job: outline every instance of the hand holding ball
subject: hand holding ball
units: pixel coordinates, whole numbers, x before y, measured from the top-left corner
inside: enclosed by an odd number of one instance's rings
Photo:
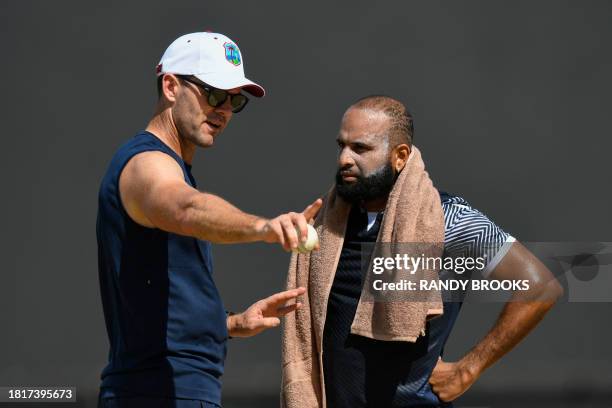
[[[309,224],[307,225],[308,231],[307,239],[305,243],[301,243],[301,239],[299,230],[297,230],[299,239],[300,237],[300,242],[297,248],[293,250],[294,252],[305,253],[311,252],[319,243],[318,235],[315,229],[312,225]]]

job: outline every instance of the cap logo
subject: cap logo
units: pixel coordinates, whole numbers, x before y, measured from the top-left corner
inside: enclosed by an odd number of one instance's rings
[[[228,42],[226,42],[225,44],[224,42],[225,56],[226,60],[235,66],[237,66],[241,64],[241,56],[239,51],[236,45],[232,43]]]

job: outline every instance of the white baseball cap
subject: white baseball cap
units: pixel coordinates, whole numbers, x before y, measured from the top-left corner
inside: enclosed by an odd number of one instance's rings
[[[241,53],[236,43],[223,34],[208,32],[198,32],[184,35],[175,40],[165,51],[156,69],[158,76],[168,73],[182,75],[192,75],[209,85],[215,88],[226,90],[236,88],[242,88],[254,96],[261,97],[265,95],[265,91],[263,87],[246,78],[244,74],[244,61]]]

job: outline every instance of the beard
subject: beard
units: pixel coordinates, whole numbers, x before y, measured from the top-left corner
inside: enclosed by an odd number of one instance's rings
[[[396,180],[396,176],[391,165],[387,163],[376,170],[371,174],[367,176],[358,176],[356,181],[348,183],[343,180],[339,169],[336,175],[336,193],[345,200],[353,204],[359,203],[388,196],[392,189]]]

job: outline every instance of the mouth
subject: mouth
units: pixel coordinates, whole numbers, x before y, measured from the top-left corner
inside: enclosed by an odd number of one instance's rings
[[[357,180],[359,178],[354,173],[346,172],[340,172],[340,175],[343,181],[348,182],[352,182]]]
[[[222,126],[224,124],[220,121],[206,120],[205,123],[215,130],[219,130]]]

